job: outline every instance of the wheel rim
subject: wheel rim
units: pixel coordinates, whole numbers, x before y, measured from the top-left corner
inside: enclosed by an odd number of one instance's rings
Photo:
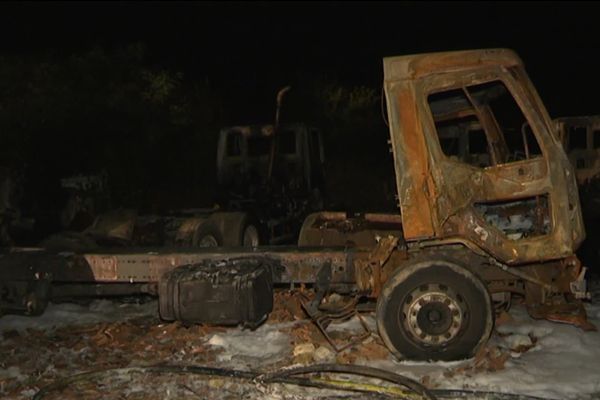
[[[218,242],[216,238],[214,236],[210,235],[205,235],[200,239],[198,243],[198,247],[218,247]]]
[[[463,298],[447,286],[439,284],[425,284],[415,289],[406,297],[401,310],[402,322],[414,342],[427,346],[441,346],[453,340],[460,332],[467,318],[467,308]]]
[[[245,247],[257,247],[259,244],[259,236],[257,228],[253,225],[250,225],[245,228],[243,235],[242,245]]]

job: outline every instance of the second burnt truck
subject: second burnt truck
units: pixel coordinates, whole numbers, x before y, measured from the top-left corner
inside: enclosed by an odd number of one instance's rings
[[[320,130],[303,123],[291,123],[280,126],[272,124],[228,127],[220,130],[217,147],[217,185],[216,206],[211,208],[195,208],[172,211],[165,214],[143,215],[132,209],[117,209],[100,214],[83,230],[72,230],[72,221],[77,221],[77,216],[93,210],[93,197],[84,195],[83,186],[97,177],[74,177],[63,180],[63,186],[72,190],[72,195],[61,216],[67,221],[62,225],[71,229],[51,236],[42,242],[42,247],[58,250],[94,250],[99,247],[136,246],[174,247],[178,246],[199,247],[227,247],[289,244],[295,242],[305,215],[323,208],[323,163],[324,155]]]
[[[257,325],[272,309],[274,285],[313,284],[317,296],[304,308],[319,322],[371,304],[375,310],[379,333],[390,351],[400,358],[427,360],[453,360],[472,356],[486,343],[492,331],[495,311],[509,306],[514,295],[523,298],[532,317],[572,323],[586,329],[594,329],[587,321],[581,299],[587,296],[583,268],[574,253],[585,237],[574,172],[562,148],[549,117],[518,56],[508,49],[492,49],[399,56],[384,59],[385,92],[400,214],[367,214],[353,219],[342,213],[320,213],[309,216],[303,226],[298,247],[127,250],[74,254],[52,254],[46,251],[11,249],[0,258],[3,312],[42,312],[47,301],[64,294],[101,294],[143,292],[158,295],[162,318],[195,322]],[[344,299],[336,307],[332,292]]]

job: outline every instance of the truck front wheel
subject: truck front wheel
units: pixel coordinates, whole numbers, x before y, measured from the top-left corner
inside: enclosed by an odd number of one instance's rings
[[[424,360],[457,360],[471,357],[485,344],[491,333],[493,323],[491,301],[489,294],[484,284],[476,275],[453,261],[443,260],[429,260],[416,263],[400,269],[387,281],[378,300],[377,307],[377,320],[379,332],[385,344],[395,356],[401,359]]]

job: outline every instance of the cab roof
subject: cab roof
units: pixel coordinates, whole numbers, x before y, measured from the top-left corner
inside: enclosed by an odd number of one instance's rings
[[[388,57],[383,59],[384,69],[384,81],[390,81],[414,79],[433,74],[493,65],[516,66],[522,66],[523,64],[520,58],[513,50],[507,49],[480,49],[478,50],[471,50],[444,52],[427,53],[412,55]]]

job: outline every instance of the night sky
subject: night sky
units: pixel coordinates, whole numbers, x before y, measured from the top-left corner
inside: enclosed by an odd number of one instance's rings
[[[152,62],[159,66],[181,70],[189,77],[200,79],[208,77],[235,91],[255,106],[263,96],[272,104],[272,95],[282,84],[293,83],[299,73],[333,74],[347,82],[380,87],[382,79],[381,57],[421,52],[490,47],[514,48],[522,57],[552,116],[597,113],[596,94],[600,89],[600,58],[598,52],[600,42],[599,5],[571,2],[398,2],[328,2],[160,3],[99,2],[45,3],[3,3],[0,7],[1,53],[19,53],[50,50],[65,54],[95,46],[109,47],[134,42],[142,42],[147,45]]]

